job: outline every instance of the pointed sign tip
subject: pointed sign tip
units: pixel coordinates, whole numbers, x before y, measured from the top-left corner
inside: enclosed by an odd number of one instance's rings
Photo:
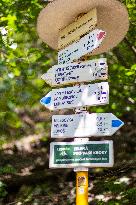
[[[112,127],[119,127],[124,125],[124,123],[120,120],[112,120]]]
[[[46,81],[48,80],[48,76],[46,72],[45,74],[42,75],[41,78],[42,79]]]

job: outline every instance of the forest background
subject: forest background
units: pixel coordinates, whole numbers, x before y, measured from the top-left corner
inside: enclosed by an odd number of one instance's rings
[[[0,46],[0,122],[0,204],[33,205],[40,205],[44,204],[51,205],[55,205],[74,204],[75,198],[75,174],[72,169],[58,170],[60,169],[52,170],[48,168],[50,136],[51,118],[53,114],[40,105],[39,100],[52,88],[41,79],[41,75],[47,71],[51,66],[57,64],[57,52],[53,50],[40,40],[36,31],[36,25],[37,17],[41,9],[48,3],[43,0],[0,0]],[[101,205],[105,204],[112,205],[132,205],[136,204],[136,109],[136,45],[136,4],[134,0],[122,0],[129,12],[130,27],[126,37],[118,46],[107,53],[95,57],[106,57],[108,61],[109,71],[110,97],[110,101],[109,105],[96,107],[89,110],[92,112],[111,112],[126,123],[114,136],[110,137],[114,141],[115,163],[114,167],[102,169],[98,168],[89,170],[89,204],[96,204]],[[109,137],[98,139],[110,139]],[[63,111],[58,113],[65,113]]]

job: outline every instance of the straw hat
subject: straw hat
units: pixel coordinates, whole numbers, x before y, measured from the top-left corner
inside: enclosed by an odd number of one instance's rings
[[[92,8],[97,8],[97,15],[98,19],[97,28],[106,31],[107,35],[103,42],[101,46],[94,51],[93,51],[91,55],[99,54],[105,52],[114,47],[123,39],[129,28],[128,13],[124,5],[119,2],[120,1],[114,0],[54,0],[54,1],[50,3],[40,12],[37,23],[37,30],[39,35],[41,39],[54,49],[58,50],[58,41],[59,31],[66,27],[68,25],[75,21],[75,20],[79,14],[89,12]]]

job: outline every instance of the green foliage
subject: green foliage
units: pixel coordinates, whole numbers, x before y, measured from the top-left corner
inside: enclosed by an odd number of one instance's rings
[[[16,173],[16,169],[12,166],[11,165],[7,165],[3,167],[0,167],[0,175],[7,174],[12,174]]]
[[[125,177],[124,179],[125,179],[123,183],[121,180],[122,179],[116,179],[115,177],[110,179],[109,179],[103,182],[103,186],[102,187],[100,182],[98,182],[94,185],[97,187],[97,193],[100,193],[95,197],[94,202],[98,205],[127,205],[131,204],[134,205],[136,201],[136,188],[128,188],[128,178]]]
[[[0,117],[0,124],[2,139],[1,143],[3,143],[4,137],[7,141],[7,135],[13,135],[17,137],[22,135],[26,126],[19,115],[20,111],[25,109],[29,110],[35,108],[40,108],[39,99],[48,91],[49,87],[45,85],[44,81],[40,79],[41,74],[44,73],[50,66],[52,62],[53,65],[54,54],[48,46],[42,46],[41,42],[38,38],[36,31],[36,20],[39,13],[42,7],[38,0],[28,0],[23,2],[19,0],[13,1],[7,0],[1,0],[1,23],[0,27],[1,35],[0,41],[1,47],[0,74],[0,99],[1,97],[0,106],[1,110]]]
[[[3,182],[0,181],[0,198],[3,198],[7,195],[6,186]]]
[[[133,187],[133,188],[128,189],[124,194],[124,197],[129,201],[127,202],[131,201],[136,202],[136,188]]]

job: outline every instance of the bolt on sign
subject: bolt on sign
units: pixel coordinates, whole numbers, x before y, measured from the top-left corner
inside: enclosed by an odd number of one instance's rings
[[[109,102],[109,87],[108,82],[101,82],[103,83],[99,83],[84,85],[79,85],[71,87],[56,89],[54,89],[48,93],[45,97],[42,98],[40,102],[47,108],[51,110],[55,110],[69,108],[69,109],[77,107],[92,106],[102,105],[110,103]]]
[[[60,51],[59,50],[58,57],[58,63],[61,64],[70,63],[74,61],[75,60],[77,60],[83,56],[91,52],[95,49],[99,47],[106,35],[106,32],[102,30],[98,29],[96,29],[94,30],[80,39],[79,41],[75,42],[64,49]]]
[[[97,11],[98,10],[94,9],[85,14],[81,17],[80,17],[74,22],[69,25],[62,30],[60,31],[59,35],[58,44],[58,48],[61,49],[67,46],[75,41],[79,40],[81,37],[81,36],[86,34],[93,30],[96,26],[97,22]]]
[[[114,115],[111,113],[91,113],[93,114],[85,113],[79,113],[81,114],[67,115],[53,115],[52,118],[51,137],[54,138],[68,138],[81,137],[100,136],[109,136],[113,135],[116,131],[124,125],[124,123]]]
[[[104,140],[106,141],[99,141],[81,142],[52,142],[50,145],[50,168],[66,168],[85,167],[112,167],[114,162],[113,155],[113,141],[109,140],[109,141]]]
[[[66,85],[67,84],[82,82],[87,82],[97,80],[106,80],[108,77],[108,69],[107,62],[106,58],[101,58],[99,59],[91,60],[83,62],[78,62],[67,64],[56,65],[47,71],[47,73],[43,74],[41,78],[45,80],[46,82],[52,86]]]

